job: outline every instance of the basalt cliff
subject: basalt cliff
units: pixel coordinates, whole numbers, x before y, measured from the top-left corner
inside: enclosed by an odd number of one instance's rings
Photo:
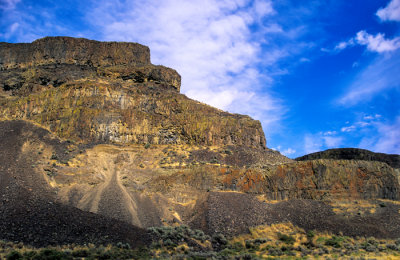
[[[400,236],[400,205],[396,202],[400,197],[398,157],[387,157],[367,151],[347,151],[354,157],[344,156],[340,152],[308,156],[294,161],[268,148],[260,122],[243,115],[228,113],[188,98],[180,92],[180,75],[172,69],[150,63],[150,48],[136,43],[104,42],[66,37],[46,37],[30,43],[0,43],[0,239],[42,246],[48,244],[126,242],[133,246],[148,245],[152,239],[144,228],[163,226],[185,225],[202,230],[207,234],[222,234],[230,238],[245,233],[255,226],[289,222],[303,229],[326,231],[354,236],[369,235],[393,238]],[[339,201],[370,201],[367,209],[360,204],[344,204]],[[356,208],[356,213],[345,206]]]

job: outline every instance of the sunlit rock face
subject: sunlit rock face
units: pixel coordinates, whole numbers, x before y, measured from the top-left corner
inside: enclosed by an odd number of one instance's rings
[[[148,47],[135,43],[113,42],[103,42],[65,37],[48,37],[29,43],[13,44],[0,42],[0,89],[2,106],[0,112],[3,117],[9,119],[27,119],[44,126],[62,137],[82,142],[101,143],[107,142],[116,143],[183,144],[220,145],[242,145],[254,148],[265,149],[266,141],[260,123],[247,116],[227,113],[196,101],[179,94],[181,78],[175,70],[162,66],[155,66],[150,63],[150,52]]]
[[[115,241],[122,241],[147,243],[143,228],[155,226],[184,224],[201,229],[210,234],[218,232],[231,236],[246,232],[254,225],[291,222],[305,229],[341,232],[347,235],[369,236],[377,234],[381,236],[400,237],[400,229],[393,231],[393,226],[400,226],[399,204],[387,200],[400,200],[398,157],[351,149],[311,155],[294,161],[266,147],[266,140],[260,123],[248,116],[228,113],[188,98],[180,93],[180,75],[173,69],[151,64],[149,48],[136,43],[102,42],[64,37],[47,37],[28,44],[0,43],[0,212],[0,238],[43,245],[52,241],[62,244],[69,240],[104,244]],[[352,210],[346,210],[341,201],[351,202]],[[88,236],[82,237],[79,230],[90,231]],[[370,201],[368,208],[363,208],[363,200]],[[377,220],[391,225],[376,225]],[[379,226],[378,230],[369,226]],[[36,227],[41,226],[39,234]]]

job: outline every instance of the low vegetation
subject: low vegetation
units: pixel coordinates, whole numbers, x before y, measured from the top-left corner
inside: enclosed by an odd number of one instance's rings
[[[261,226],[254,228],[247,234],[228,239],[221,234],[210,236],[199,230],[193,230],[186,226],[165,227],[155,227],[147,229],[153,238],[153,242],[149,247],[133,248],[128,244],[120,243],[105,246],[92,244],[80,246],[76,245],[71,245],[41,248],[34,248],[22,244],[0,241],[0,259],[156,259],[174,258],[179,259],[325,259],[329,258],[334,259],[398,259],[400,255],[400,240],[384,240],[371,237],[367,238],[361,237],[356,238],[313,231],[305,231],[288,223],[282,223],[268,226]]]

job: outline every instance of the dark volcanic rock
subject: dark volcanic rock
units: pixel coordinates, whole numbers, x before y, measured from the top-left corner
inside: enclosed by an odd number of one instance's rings
[[[67,82],[84,78],[112,78],[141,83],[147,81],[153,81],[159,84],[164,83],[179,92],[181,77],[175,70],[162,66],[155,66],[150,63],[150,51],[148,47],[136,43],[120,42],[102,42],[80,38],[62,37],[46,37],[30,43],[0,43],[0,86],[5,91],[12,91],[13,95],[25,96],[33,92],[41,91],[49,86],[57,87]]]
[[[227,236],[234,236],[240,234],[247,233],[250,227],[254,227],[260,225],[269,225],[277,223],[285,223],[290,222],[299,227],[309,230],[327,231],[337,234],[342,233],[349,236],[372,236],[380,238],[397,238],[400,234],[400,216],[398,213],[400,206],[393,203],[387,203],[385,207],[379,208],[375,214],[358,215],[349,217],[337,215],[333,210],[331,206],[322,201],[308,200],[299,200],[297,199],[279,202],[275,204],[269,204],[261,202],[254,195],[231,192],[211,192],[206,199],[200,201],[196,208],[199,213],[191,222],[192,228],[199,228],[204,230],[209,234],[221,233]]]
[[[127,65],[150,65],[150,51],[148,47],[136,43],[120,42],[102,42],[80,38],[64,37],[46,37],[30,43],[21,43],[15,44],[0,42],[0,63],[1,69],[20,68],[39,65],[52,64],[63,64],[86,65],[91,65],[95,67],[104,66],[118,65],[122,64]]]
[[[295,160],[299,161],[319,159],[325,159],[348,160],[355,160],[376,161],[385,162],[390,166],[394,168],[400,168],[400,155],[393,154],[375,153],[364,149],[352,148],[339,148],[337,149],[329,149],[324,151],[313,153],[296,158]]]
[[[400,187],[398,179],[398,170],[391,167],[385,163],[373,161],[341,160],[335,160],[319,159],[321,160],[303,161],[283,164],[269,167],[265,167],[264,171],[260,170],[249,170],[245,172],[231,170],[225,173],[222,181],[223,185],[226,189],[232,189],[247,193],[264,194],[270,199],[276,200],[295,199],[314,199],[318,200],[331,199],[374,199],[379,198],[396,200],[400,199]]]
[[[178,93],[180,86],[180,75],[168,67],[151,65],[148,47],[132,43],[102,42],[64,37],[47,37],[28,44],[18,44],[0,43],[0,116],[4,119],[20,119],[33,121],[57,134],[59,137],[86,143],[185,144],[208,145],[240,145],[265,150],[266,142],[260,122],[243,115],[231,114],[190,99]]]

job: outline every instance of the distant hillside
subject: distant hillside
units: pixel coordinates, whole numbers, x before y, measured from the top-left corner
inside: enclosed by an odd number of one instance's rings
[[[376,161],[385,162],[390,166],[394,168],[400,168],[400,155],[393,154],[375,153],[368,150],[355,148],[340,148],[336,149],[329,149],[324,151],[308,154],[301,157],[296,158],[295,161],[300,161],[320,159],[326,159],[347,160],[355,160]]]

